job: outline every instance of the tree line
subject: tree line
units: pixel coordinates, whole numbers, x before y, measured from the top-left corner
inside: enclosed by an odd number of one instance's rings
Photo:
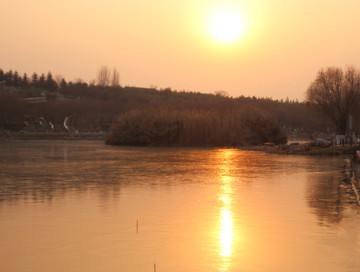
[[[12,130],[29,129],[24,126],[25,121],[37,117],[42,117],[52,123],[54,131],[64,131],[64,119],[68,118],[70,127],[74,130],[96,131],[97,130],[108,131],[118,123],[119,117],[123,117],[132,112],[159,109],[159,115],[163,115],[165,108],[169,113],[175,112],[193,112],[199,112],[203,115],[212,116],[212,112],[227,119],[229,112],[237,112],[243,108],[250,106],[264,112],[289,134],[298,133],[309,135],[314,132],[324,131],[331,132],[336,130],[340,131],[337,124],[326,111],[321,109],[321,103],[313,98],[317,96],[309,95],[315,92],[319,86],[329,86],[320,83],[325,79],[316,79],[309,87],[307,100],[303,102],[288,100],[276,100],[269,98],[263,98],[244,96],[232,97],[223,92],[211,93],[203,93],[180,90],[147,88],[120,86],[118,70],[100,67],[97,79],[89,83],[78,80],[72,82],[58,76],[54,76],[50,73],[37,75],[35,72],[30,78],[25,74],[21,76],[15,71],[10,70],[5,72],[0,68],[0,129]],[[358,115],[355,104],[350,107],[343,103],[339,109],[352,109],[344,115],[352,113],[354,117],[354,129],[359,128]],[[42,96],[45,97],[44,101],[37,103],[30,99]],[[349,75],[345,77],[347,73],[343,71],[344,77],[348,79],[340,81],[349,87]],[[357,101],[356,97],[344,101]],[[345,116],[338,112],[338,116]],[[334,87],[340,84],[335,82]],[[326,89],[325,94],[330,92]],[[335,100],[335,104],[340,102]]]
[[[23,88],[34,87],[48,90],[53,92],[58,88],[58,84],[53,78],[53,77],[50,71],[47,75],[43,73],[39,76],[38,74],[34,72],[30,79],[26,73],[21,76],[15,69],[14,73],[12,70],[5,72],[0,68],[0,84],[11,87],[19,87]]]
[[[67,82],[63,77],[59,75],[55,76],[55,80],[50,70],[46,76],[43,72],[40,76],[35,71],[30,78],[26,73],[20,75],[17,71],[9,70],[5,72],[3,69],[0,69],[0,84],[10,87],[19,87],[23,88],[34,87],[53,92],[59,89],[63,89],[70,85],[70,86],[74,85],[78,87],[80,86],[87,87],[90,85],[94,86],[95,85],[105,87],[105,86],[120,87],[120,76],[119,71],[115,68],[112,69],[107,66],[102,66],[98,71],[96,80],[92,80],[90,84],[85,83],[80,79],[75,80],[75,82]]]

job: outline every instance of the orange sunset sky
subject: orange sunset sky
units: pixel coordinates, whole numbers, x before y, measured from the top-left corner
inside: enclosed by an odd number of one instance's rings
[[[235,97],[239,95],[303,100],[307,88],[320,68],[330,66],[360,66],[360,0],[269,0],[217,1],[191,0],[47,0],[0,0],[1,8],[0,68],[6,71],[10,69],[30,75],[34,72],[43,73],[50,71],[55,75],[62,75],[67,81],[79,79],[88,82],[96,78],[97,71],[104,65],[118,69],[121,85],[164,88],[209,93],[221,90]],[[232,17],[223,25],[220,20]]]

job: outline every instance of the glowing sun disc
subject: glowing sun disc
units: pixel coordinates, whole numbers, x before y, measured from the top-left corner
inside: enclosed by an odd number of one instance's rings
[[[211,36],[215,39],[220,42],[227,43],[232,42],[236,40],[241,37],[244,31],[244,24],[239,14],[235,11],[231,9],[224,9],[216,11],[211,17],[209,24],[209,29]]]

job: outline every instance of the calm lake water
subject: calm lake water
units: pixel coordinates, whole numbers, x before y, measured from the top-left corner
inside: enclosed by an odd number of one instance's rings
[[[348,179],[351,174],[350,160],[346,158],[324,158],[278,155],[228,149],[140,148],[105,146],[102,142],[90,141],[10,141],[0,143],[0,270],[8,272],[16,271],[43,272],[53,271],[116,272],[159,272],[264,271],[268,272],[321,271],[360,271],[360,208],[348,184]]]

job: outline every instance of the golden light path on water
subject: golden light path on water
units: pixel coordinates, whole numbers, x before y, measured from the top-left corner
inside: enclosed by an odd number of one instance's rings
[[[232,250],[232,235],[233,237],[232,230],[232,222],[231,211],[227,209],[223,209],[222,211],[221,209],[221,230],[220,234],[221,248],[220,255],[224,257],[228,257],[231,256]]]
[[[220,271],[228,271],[231,262],[231,258],[233,251],[234,231],[232,209],[233,179],[230,174],[231,169],[233,165],[233,161],[234,151],[232,150],[224,149],[219,151],[219,176],[221,184],[220,189],[219,198],[221,207],[220,210],[219,222],[220,224],[218,237],[219,241],[219,248],[218,252],[222,259],[222,264],[219,268]]]

